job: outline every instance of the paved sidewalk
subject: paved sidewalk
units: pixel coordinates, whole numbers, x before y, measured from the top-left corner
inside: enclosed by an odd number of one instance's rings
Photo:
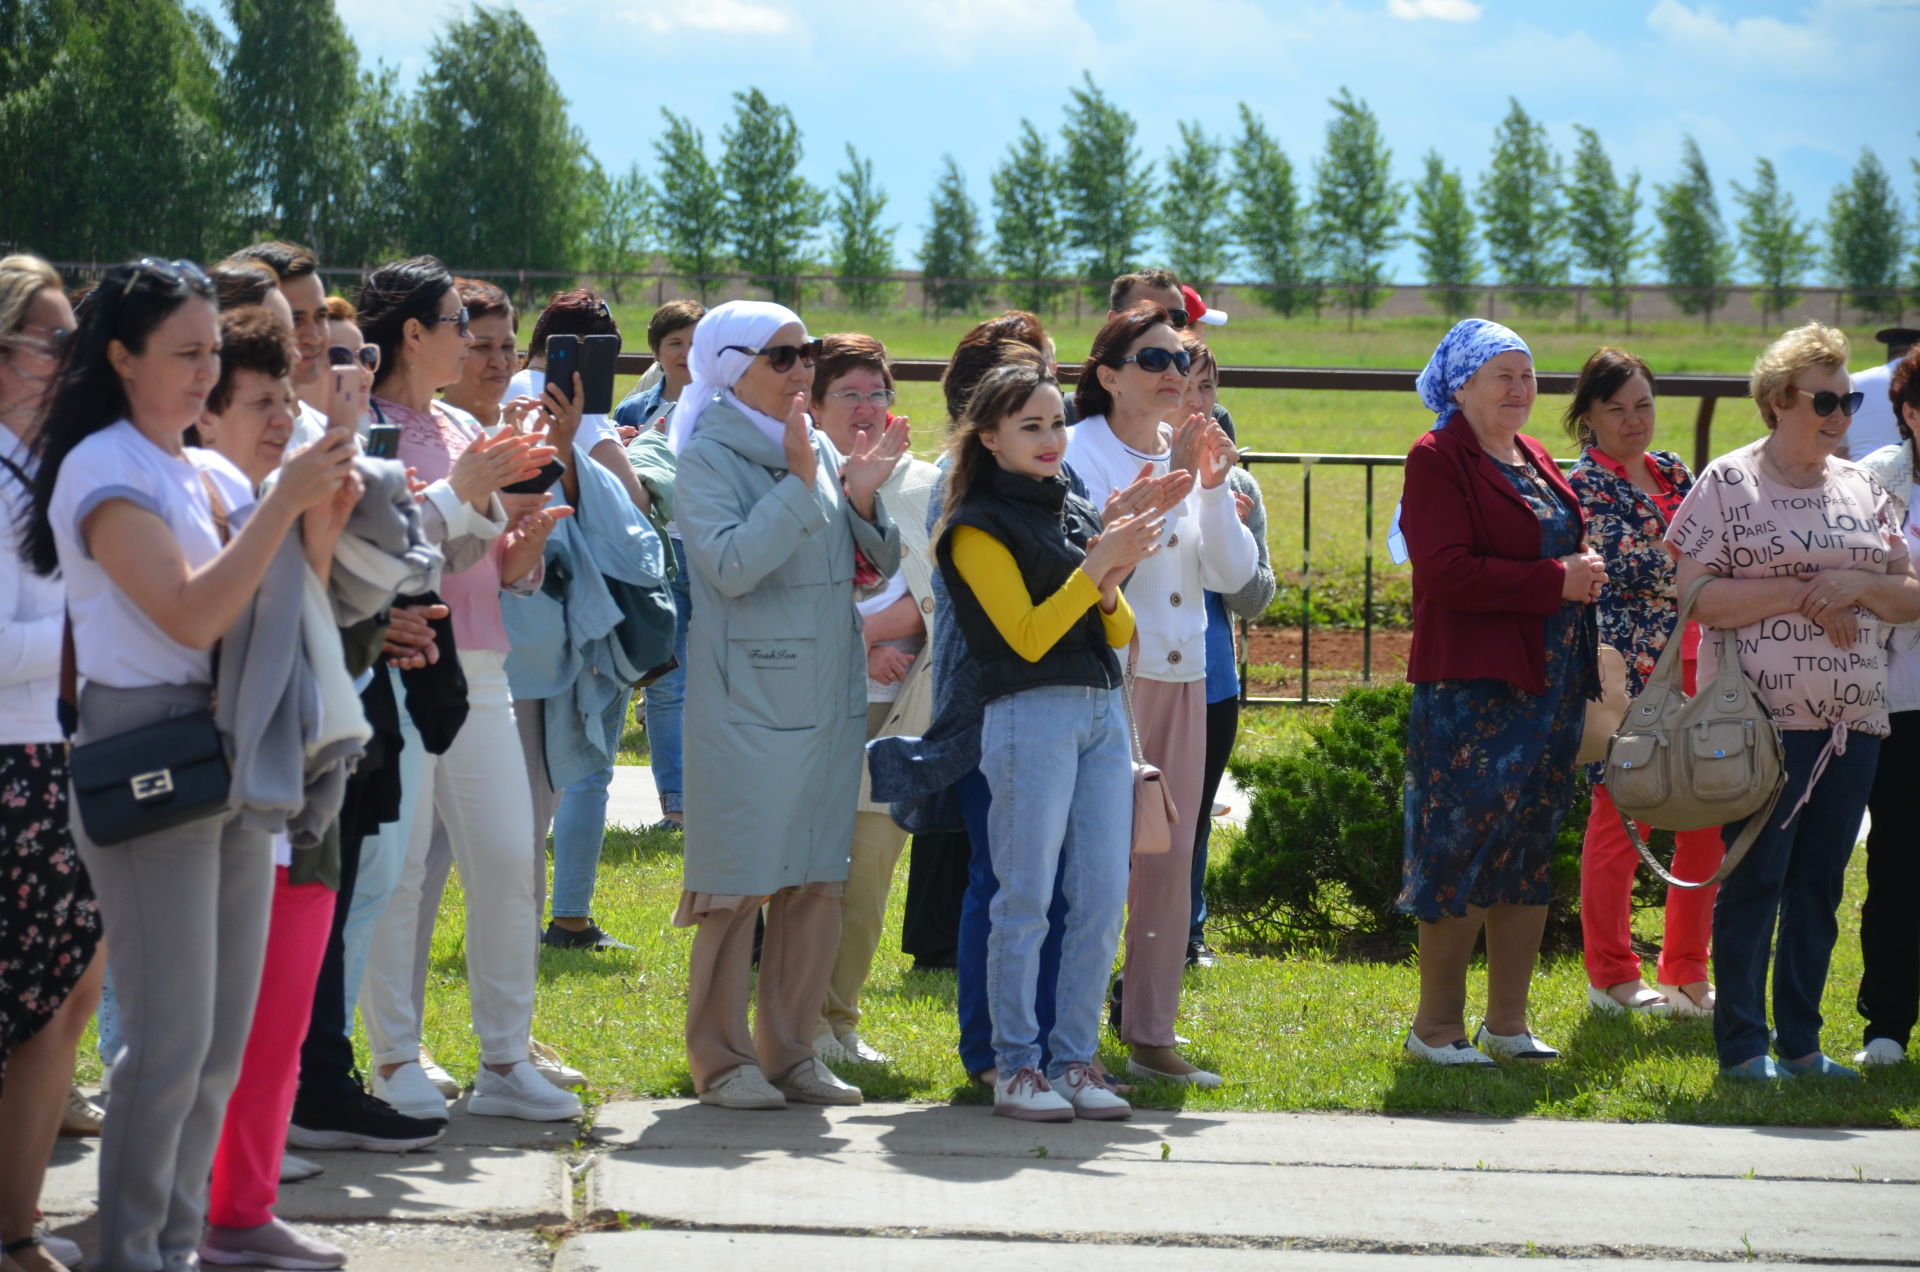
[[[1396,1118],[1337,1114],[1195,1114],[1143,1111],[1130,1122],[1035,1126],[994,1119],[983,1106],[891,1105],[741,1114],[678,1100],[614,1103],[598,1108],[593,1131],[472,1117],[458,1107],[446,1142],[406,1157],[314,1152],[324,1175],[283,1189],[279,1213],[348,1247],[356,1272],[575,1272],[668,1266],[723,1272],[784,1263],[788,1272],[857,1267],[885,1272],[1031,1272],[1162,1272],[1169,1267],[1323,1269],[1333,1272],[1485,1272],[1515,1256],[1572,1258],[1593,1269],[1666,1269],[1701,1261],[1819,1262],[1834,1267],[1920,1266],[1920,1135],[1910,1131],[1672,1126],[1526,1120]],[[90,1244],[93,1146],[63,1140],[45,1202],[55,1228]]]

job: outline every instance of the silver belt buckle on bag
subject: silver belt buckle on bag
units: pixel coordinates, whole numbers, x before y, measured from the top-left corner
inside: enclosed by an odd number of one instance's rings
[[[130,779],[130,784],[135,801],[141,803],[150,802],[172,794],[174,789],[174,785],[170,769],[160,769],[136,775]]]

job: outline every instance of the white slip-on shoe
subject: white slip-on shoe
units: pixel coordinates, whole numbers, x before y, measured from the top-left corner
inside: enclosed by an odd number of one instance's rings
[[[757,1065],[743,1064],[725,1074],[706,1090],[699,1093],[698,1098],[700,1103],[738,1110],[776,1110],[788,1107],[786,1097],[771,1085]]]
[[[33,1233],[42,1249],[57,1262],[75,1270],[80,1269],[86,1259],[84,1253],[77,1243],[54,1234],[42,1227],[36,1227]]]
[[[1436,1047],[1420,1039],[1415,1031],[1409,1028],[1403,1048],[1411,1055],[1425,1062],[1441,1066],[1459,1066],[1489,1068],[1498,1067],[1492,1057],[1479,1050],[1465,1039],[1457,1039],[1444,1046]]]
[[[861,1091],[840,1079],[816,1056],[802,1062],[787,1073],[772,1080],[772,1086],[786,1097],[789,1102],[812,1105],[844,1106],[859,1105],[864,1101]]]
[[[1129,1057],[1125,1071],[1132,1077],[1145,1080],[1163,1080],[1192,1086],[1202,1089],[1213,1089],[1224,1085],[1224,1079],[1219,1074],[1197,1068],[1184,1074],[1158,1071]]]
[[[1052,1082],[1056,1091],[1071,1103],[1076,1118],[1091,1120],[1120,1120],[1131,1117],[1133,1108],[1114,1088],[1110,1081],[1087,1064],[1070,1062]]]
[[[1670,1005],[1670,1014],[1677,1018],[1713,1019],[1718,994],[1710,985],[1703,1001],[1696,1001],[1680,986],[1661,984],[1657,988]]]
[[[1855,1064],[1862,1067],[1880,1067],[1903,1063],[1906,1058],[1905,1048],[1891,1038],[1880,1037],[1870,1041],[1853,1058]]]
[[[458,1098],[462,1092],[461,1084],[439,1065],[428,1051],[423,1046],[419,1052],[418,1061],[425,1076],[446,1099],[450,1101]]]
[[[815,1057],[830,1064],[851,1063],[856,1059],[845,1050],[829,1028],[823,1026],[814,1038],[812,1044]]]
[[[1489,1030],[1483,1023],[1477,1031],[1473,1040],[1476,1046],[1497,1057],[1533,1062],[1553,1061],[1561,1058],[1561,1053],[1543,1042],[1526,1030],[1516,1035],[1498,1035]]]
[[[566,1121],[579,1117],[583,1109],[578,1096],[547,1081],[529,1060],[515,1064],[503,1075],[483,1065],[476,1077],[475,1089],[468,1102],[468,1112],[478,1116],[505,1117],[538,1122]]]
[[[314,1162],[284,1150],[279,1170],[279,1182],[283,1184],[297,1182],[317,1176],[323,1172],[323,1168]]]
[[[448,1114],[447,1099],[431,1081],[417,1061],[403,1062],[390,1076],[383,1076],[376,1070],[373,1080],[373,1094],[404,1115],[415,1118],[446,1121]]]
[[[1640,984],[1627,1001],[1618,1000],[1609,990],[1589,985],[1587,993],[1590,1008],[1609,1014],[1631,1013],[1652,1016],[1672,1015],[1674,1009],[1670,1000],[1660,992]]]
[[[530,1044],[530,1061],[542,1077],[557,1087],[565,1089],[583,1088],[588,1082],[583,1072],[565,1063],[553,1047],[537,1040],[532,1040]]]
[[[862,1039],[856,1031],[850,1031],[836,1040],[839,1047],[852,1060],[860,1063],[884,1065],[893,1063],[891,1057],[878,1051]]]
[[[995,1080],[993,1115],[1024,1121],[1047,1122],[1071,1122],[1075,1115],[1074,1105],[1051,1087],[1044,1075],[1036,1068],[1024,1067]]]

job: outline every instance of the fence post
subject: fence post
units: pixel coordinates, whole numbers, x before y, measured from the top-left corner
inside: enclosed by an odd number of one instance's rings
[[[1312,624],[1311,598],[1312,590],[1311,542],[1312,538],[1311,485],[1313,469],[1313,458],[1304,458],[1302,462],[1303,482],[1303,520],[1301,678],[1300,703],[1305,706],[1310,700],[1310,644]]]
[[[1711,458],[1710,430],[1716,402],[1715,397],[1702,395],[1696,415],[1694,445],[1694,471],[1698,473],[1703,470]]]
[[[1489,321],[1494,320],[1495,316],[1495,288],[1490,284],[1486,290],[1486,297],[1487,317]]]
[[[1369,462],[1365,467],[1365,531],[1363,563],[1364,590],[1363,597],[1363,683],[1370,684],[1372,667],[1374,550],[1373,545],[1374,495],[1375,465]]]

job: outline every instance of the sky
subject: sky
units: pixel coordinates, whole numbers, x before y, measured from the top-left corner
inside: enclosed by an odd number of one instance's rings
[[[1544,123],[1561,154],[1571,154],[1576,123],[1596,129],[1620,170],[1639,169],[1648,184],[1672,180],[1685,133],[1700,142],[1730,226],[1737,217],[1727,182],[1751,183],[1756,156],[1772,158],[1800,213],[1824,216],[1832,187],[1845,180],[1864,146],[1876,151],[1912,215],[1920,113],[1913,110],[1913,51],[1920,46],[1920,0],[1585,0],[1176,0],[516,0],[535,30],[591,149],[610,172],[637,160],[650,172],[662,106],[691,117],[716,153],[737,92],[753,85],[792,109],[806,142],[805,175],[829,188],[850,144],[874,160],[905,257],[917,247],[942,154],[955,156],[986,213],[990,175],[1026,117],[1056,135],[1069,92],[1084,71],[1139,122],[1139,144],[1150,159],[1164,156],[1184,119],[1231,137],[1241,101],[1262,115],[1306,182],[1325,133],[1329,98],[1345,85],[1378,113],[1397,177],[1412,180],[1430,147],[1474,181],[1488,162],[1495,127],[1513,97]],[[415,81],[437,29],[466,6],[453,0],[336,0],[366,63],[383,58]],[[1410,247],[1393,258],[1399,277],[1418,277]]]

